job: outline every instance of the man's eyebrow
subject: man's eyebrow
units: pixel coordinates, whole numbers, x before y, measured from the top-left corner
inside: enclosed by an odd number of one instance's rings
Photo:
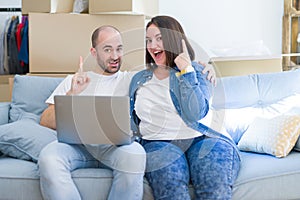
[[[112,45],[107,45],[103,46],[103,49],[108,48],[113,48]],[[123,47],[123,45],[118,45],[118,48]]]
[[[102,49],[108,48],[112,48],[112,46],[110,45],[106,45],[102,47],[104,48]]]

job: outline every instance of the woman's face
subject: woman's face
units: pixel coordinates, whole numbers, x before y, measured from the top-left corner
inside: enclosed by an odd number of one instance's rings
[[[148,28],[146,32],[146,46],[147,50],[150,54],[153,59],[158,66],[165,66],[166,64],[166,55],[164,50],[162,38],[161,33],[159,29],[156,25],[152,24],[148,27]]]

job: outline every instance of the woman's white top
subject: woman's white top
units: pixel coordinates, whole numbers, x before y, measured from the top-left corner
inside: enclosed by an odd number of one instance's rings
[[[166,140],[183,139],[187,139],[197,137],[202,135],[201,133],[193,129],[188,127],[181,118],[177,112],[175,107],[172,101],[169,90],[169,77],[162,80],[157,79],[154,73],[152,79],[147,82],[138,89],[137,92],[135,106],[135,110],[137,115],[141,120],[139,127],[143,139],[154,140]]]

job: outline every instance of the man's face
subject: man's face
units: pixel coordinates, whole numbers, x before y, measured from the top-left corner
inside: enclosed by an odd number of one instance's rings
[[[98,45],[94,48],[91,49],[92,54],[97,60],[97,62],[100,67],[103,71],[103,74],[108,75],[114,74],[114,73],[118,72],[121,66],[123,53],[123,46],[122,39],[120,34],[114,30],[109,29],[107,30],[103,30],[99,33],[98,38]]]

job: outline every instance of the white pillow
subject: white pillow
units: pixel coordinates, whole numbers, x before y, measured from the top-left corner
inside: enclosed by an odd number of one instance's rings
[[[241,138],[238,144],[239,149],[243,151],[248,151],[260,153],[264,153],[273,155],[277,157],[283,157],[287,156],[294,146],[299,136],[300,132],[300,115],[282,115],[272,118],[256,118],[249,126]]]

